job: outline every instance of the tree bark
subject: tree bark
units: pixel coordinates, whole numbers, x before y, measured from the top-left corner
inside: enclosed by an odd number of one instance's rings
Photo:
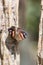
[[[0,27],[2,27],[0,29],[2,29],[1,44],[1,49],[3,47],[4,48],[0,51],[3,53],[3,59],[4,57],[3,64],[4,65],[13,65],[14,64],[15,65],[20,65],[20,61],[19,63],[20,59],[19,61],[20,57],[17,53],[16,57],[17,56],[15,60],[13,62],[15,63],[12,64],[11,61],[12,63],[12,59],[10,54],[9,53],[8,49],[6,47],[5,43],[5,39],[7,35],[8,30],[6,33],[6,29],[7,31],[9,27],[13,26],[18,27],[19,26],[18,21],[19,20],[18,13],[19,1],[20,0],[0,0],[0,25],[1,23]],[[4,46],[2,46],[2,45],[3,45]]]
[[[39,27],[39,35],[38,48],[38,65],[41,65],[39,64],[43,65],[43,61],[42,63],[43,59],[43,0],[41,0],[41,14]]]

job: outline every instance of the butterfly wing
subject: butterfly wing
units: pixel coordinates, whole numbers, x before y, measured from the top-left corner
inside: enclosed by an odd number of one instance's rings
[[[22,40],[26,38],[27,37],[27,33],[25,31],[20,28],[18,28],[18,32],[19,40]]]

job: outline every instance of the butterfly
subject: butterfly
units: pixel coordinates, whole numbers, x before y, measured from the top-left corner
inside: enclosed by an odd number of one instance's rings
[[[11,35],[12,38],[16,38],[17,36],[17,40],[20,41],[26,38],[27,37],[27,33],[22,29],[20,27],[16,28],[15,26],[11,26],[8,30],[10,35]]]

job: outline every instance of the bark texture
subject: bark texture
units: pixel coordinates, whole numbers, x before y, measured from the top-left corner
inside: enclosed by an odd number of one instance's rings
[[[14,59],[14,55],[11,55],[11,54],[7,48],[5,44],[5,41],[7,37],[8,33],[8,31],[7,31],[9,27],[13,26],[18,27],[18,10],[19,4],[19,0],[0,0],[0,30],[2,30],[1,39],[1,53],[3,56],[3,62],[1,59],[0,63],[2,61],[1,65],[20,65],[20,61],[19,63],[20,59],[20,55],[18,54],[16,54],[16,59]]]
[[[39,27],[39,35],[38,48],[38,65],[41,65],[39,64],[43,65],[43,0],[41,0],[41,14]]]

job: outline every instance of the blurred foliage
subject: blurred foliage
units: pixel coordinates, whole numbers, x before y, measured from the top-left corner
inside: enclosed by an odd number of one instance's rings
[[[38,39],[39,28],[40,16],[40,11],[41,7],[40,4],[40,0],[27,0],[26,11],[26,20],[27,18],[26,25],[27,23],[26,28],[30,34],[31,35],[32,35],[34,39]]]

